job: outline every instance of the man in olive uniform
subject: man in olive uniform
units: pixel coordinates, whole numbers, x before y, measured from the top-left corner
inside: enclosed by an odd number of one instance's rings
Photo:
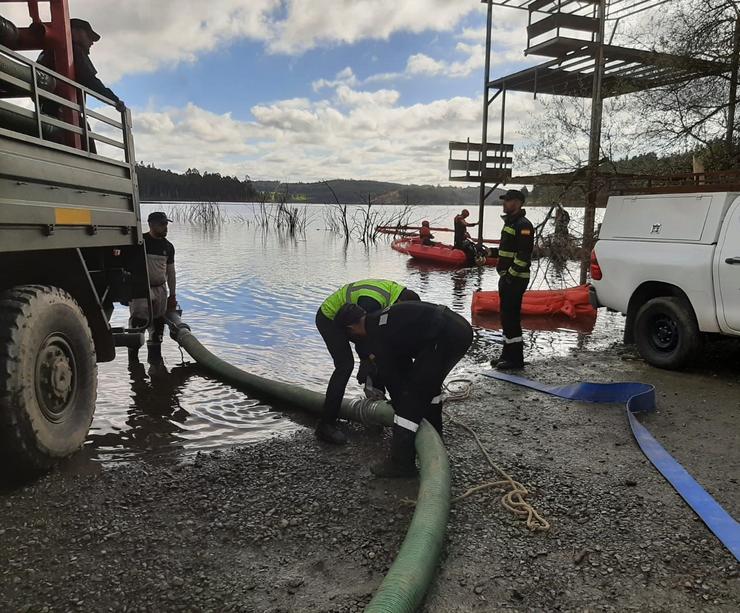
[[[390,454],[388,459],[371,467],[371,471],[378,477],[391,478],[408,478],[417,475],[415,460],[415,436],[422,419],[426,419],[442,436],[442,389],[444,380],[451,370],[466,353],[472,343],[473,333],[470,324],[462,317],[444,306],[423,302],[402,302],[368,315],[360,307],[354,304],[344,305],[336,317],[347,326],[350,338],[363,342],[375,357],[380,374],[389,390],[395,413]]]
[[[532,251],[534,243],[534,229],[522,207],[525,199],[524,194],[518,190],[510,190],[501,196],[505,213],[502,217],[504,221],[498,253],[497,270],[500,276],[498,284],[501,308],[501,319],[504,341],[503,351],[499,358],[491,361],[492,366],[500,370],[519,369],[524,366],[523,351],[523,341],[521,323],[521,307],[523,295],[529,283]]]
[[[164,212],[153,212],[148,217],[149,232],[143,234],[152,308],[152,316],[147,343],[148,359],[149,364],[162,364],[161,347],[165,325],[165,312],[177,310],[176,289],[175,254],[174,246],[167,238],[169,220]],[[130,328],[142,328],[148,322],[148,302],[146,298],[134,298],[129,302],[130,314]],[[129,361],[134,362],[138,361],[138,349],[129,349]]]
[[[354,361],[344,322],[336,320],[337,314],[343,305],[348,304],[360,305],[367,312],[377,311],[400,301],[419,300],[419,296],[414,292],[393,281],[381,279],[364,279],[345,285],[328,297],[321,305],[316,315],[315,323],[334,362],[334,370],[328,383],[322,416],[316,430],[316,436],[320,439],[333,444],[346,444],[346,436],[336,425],[346,387],[354,367]],[[363,342],[358,342],[355,347],[361,360],[358,382],[382,391],[382,385],[373,370],[369,352],[364,349]]]

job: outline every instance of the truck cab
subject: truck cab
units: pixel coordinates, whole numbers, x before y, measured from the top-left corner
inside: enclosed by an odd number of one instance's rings
[[[665,368],[681,368],[699,356],[703,340],[708,335],[740,336],[740,191],[698,191],[689,193],[655,194],[613,196],[609,199],[604,219],[592,258],[592,281],[595,303],[626,314],[625,341],[636,344],[641,355],[651,364]]]
[[[130,113],[116,110],[114,103],[74,81],[67,0],[50,0],[52,20],[46,24],[39,19],[37,2],[29,2],[31,25],[23,29],[3,18],[0,24],[0,476],[12,478],[45,470],[80,447],[85,440],[95,408],[97,363],[114,360],[117,345],[139,345],[143,338],[142,330],[112,329],[109,322],[115,303],[149,295],[143,246]],[[56,71],[45,68],[19,52],[33,50],[54,53]],[[49,114],[49,101],[57,111]]]

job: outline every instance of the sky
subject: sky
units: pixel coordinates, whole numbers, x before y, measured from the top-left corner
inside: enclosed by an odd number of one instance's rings
[[[341,178],[386,180],[408,183],[447,184],[448,140],[480,141],[486,7],[477,0],[176,0],[69,0],[71,15],[89,20],[102,37],[90,53],[99,75],[131,108],[138,161],[178,171],[194,168],[258,180],[307,181]],[[492,76],[500,76],[534,63],[524,57],[526,12],[495,7]],[[536,114],[537,102],[523,93],[507,98],[507,142],[516,142]],[[25,26],[23,4],[2,12]],[[491,126],[496,125],[500,105],[493,104]]]

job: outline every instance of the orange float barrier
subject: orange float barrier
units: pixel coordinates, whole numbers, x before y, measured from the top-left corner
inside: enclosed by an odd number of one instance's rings
[[[572,319],[584,316],[594,316],[596,312],[589,302],[588,284],[576,287],[559,290],[529,290],[524,293],[522,304],[522,315],[563,315]],[[474,314],[496,313],[500,312],[500,299],[498,291],[477,291],[473,296],[471,309]]]

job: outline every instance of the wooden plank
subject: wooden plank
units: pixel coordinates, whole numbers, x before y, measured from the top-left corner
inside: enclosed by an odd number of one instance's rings
[[[449,147],[450,151],[465,151],[478,152],[482,150],[482,145],[479,143],[456,141],[449,141]],[[488,143],[487,147],[487,151],[498,152],[510,152],[514,150],[514,145],[510,144],[492,143]]]
[[[455,170],[475,172],[479,172],[482,165],[478,160],[466,160],[450,159],[448,162],[448,170]],[[498,163],[511,164],[514,160],[510,157],[487,157],[488,164],[494,164]],[[482,167],[488,168],[487,164]]]
[[[527,27],[527,32],[530,39],[540,36],[557,28],[571,30],[582,31],[593,34],[597,32],[599,27],[598,19],[584,16],[561,13],[555,13],[532,24]]]

